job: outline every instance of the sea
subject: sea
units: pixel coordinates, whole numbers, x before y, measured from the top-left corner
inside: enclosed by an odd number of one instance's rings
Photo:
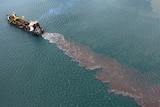
[[[0,107],[160,107],[160,25],[160,0],[25,0],[1,0],[0,7],[0,74]],[[37,36],[19,29],[15,26],[8,24],[6,16],[7,14],[11,14],[14,12],[19,16],[25,16],[25,20],[30,21],[38,20],[41,27],[45,30],[44,34]]]

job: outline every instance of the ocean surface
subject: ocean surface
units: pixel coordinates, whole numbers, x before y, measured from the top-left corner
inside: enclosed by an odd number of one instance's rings
[[[160,0],[28,0],[24,1],[16,0],[3,0],[0,4],[0,23],[1,21],[0,30],[0,107],[160,107],[160,47]],[[25,20],[38,20],[41,26],[47,32],[40,36],[35,36],[29,33],[19,29],[7,23],[6,14],[10,14],[15,11],[18,16],[25,16]]]

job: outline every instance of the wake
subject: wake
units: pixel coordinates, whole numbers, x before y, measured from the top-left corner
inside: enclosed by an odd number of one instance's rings
[[[49,40],[50,43],[55,43],[57,44],[61,41],[62,42],[66,41],[64,40],[64,36],[60,34],[56,33],[44,33],[42,36],[44,39]]]
[[[139,73],[137,70],[125,67],[119,63],[114,59],[107,57],[102,57],[97,54],[93,52],[87,47],[76,44],[75,43],[71,41],[65,40],[63,35],[56,33],[43,33],[42,37],[52,43],[56,44],[59,49],[61,50],[75,61],[78,62],[81,67],[83,67],[88,70],[101,69],[101,71],[97,73],[96,78],[100,79],[101,81],[106,83],[109,84],[110,90],[108,91],[125,96],[128,96],[132,98],[140,105],[144,107],[159,107],[160,103],[160,97],[158,93],[160,93],[160,85],[150,85],[148,81],[148,79],[153,78],[155,78],[156,74],[148,74],[147,79],[145,74],[145,76]]]
[[[56,33],[46,33],[42,35],[43,38],[47,40],[51,43],[55,43],[59,49],[61,49],[64,53],[70,57],[72,57],[74,61],[78,62],[81,67],[85,67],[86,69],[91,70],[96,69],[101,67],[96,63],[96,55],[89,50],[89,48],[82,46],[78,45],[71,41],[65,40],[63,35]]]

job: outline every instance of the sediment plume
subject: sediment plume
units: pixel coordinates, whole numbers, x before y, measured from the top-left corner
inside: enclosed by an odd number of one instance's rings
[[[75,61],[79,63],[80,66],[85,68],[90,71],[96,69],[97,69],[101,70],[97,73],[96,78],[109,85],[109,90],[107,91],[117,94],[130,97],[134,99],[137,103],[143,107],[160,107],[160,84],[158,85],[159,84],[154,85],[149,83],[148,79],[150,78],[154,78],[154,74],[150,75],[150,74],[144,76],[141,73],[134,69],[129,68],[119,63],[114,59],[107,57],[103,57],[93,52],[87,47],[76,44],[74,42],[70,41],[64,39],[63,35],[55,33],[44,33],[42,36],[44,39],[49,40],[50,43],[55,43],[59,49],[61,49],[64,53],[70,57]]]

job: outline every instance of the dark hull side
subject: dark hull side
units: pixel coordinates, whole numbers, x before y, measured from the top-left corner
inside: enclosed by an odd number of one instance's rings
[[[10,15],[7,15],[8,23],[9,23],[18,27],[19,28],[31,33],[38,36],[39,35],[43,34],[44,32],[44,31],[40,26],[38,22],[34,23],[36,22],[31,22],[25,21],[25,20],[20,18],[14,14]]]

